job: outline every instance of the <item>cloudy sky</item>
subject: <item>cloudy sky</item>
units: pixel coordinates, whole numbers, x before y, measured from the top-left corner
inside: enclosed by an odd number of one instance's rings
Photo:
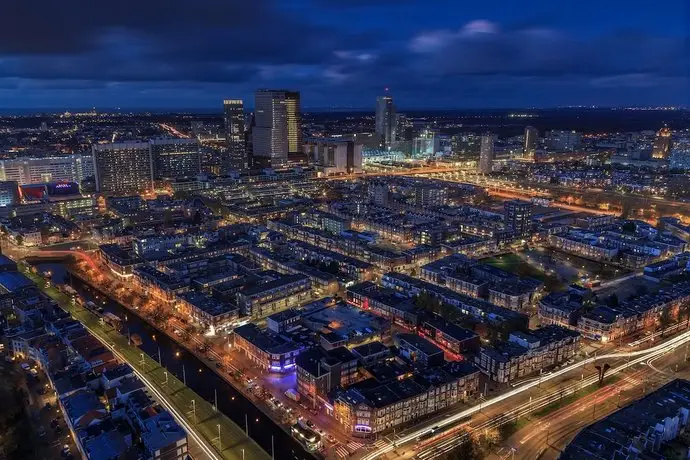
[[[86,107],[161,108],[217,108],[223,98],[245,98],[250,106],[255,88],[287,88],[301,91],[304,107],[372,107],[375,96],[388,88],[401,108],[545,107],[567,105],[690,105],[690,2],[684,0],[244,0],[120,0],[105,2],[90,0],[4,0],[0,20],[0,108],[77,108]]]

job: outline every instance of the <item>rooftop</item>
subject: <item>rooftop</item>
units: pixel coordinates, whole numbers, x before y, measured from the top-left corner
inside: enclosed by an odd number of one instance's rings
[[[32,281],[22,274],[18,272],[12,271],[5,271],[0,273],[0,287],[6,292],[10,293],[15,292],[21,289],[27,287],[35,285]]]

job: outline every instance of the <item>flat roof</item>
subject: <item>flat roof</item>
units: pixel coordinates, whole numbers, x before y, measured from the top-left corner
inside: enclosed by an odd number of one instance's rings
[[[28,286],[33,286],[34,284],[31,280],[24,275],[18,272],[10,271],[0,272],[0,286],[8,292],[14,292]]]

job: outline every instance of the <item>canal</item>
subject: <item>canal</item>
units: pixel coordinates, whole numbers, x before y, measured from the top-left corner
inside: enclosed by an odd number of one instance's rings
[[[117,302],[104,296],[80,280],[71,276],[64,265],[60,263],[46,263],[35,265],[40,272],[52,271],[52,281],[58,284],[68,283],[87,300],[91,300],[102,306],[106,312],[111,312],[123,319],[123,334],[138,335],[141,339],[140,349],[154,359],[158,360],[160,354],[160,363],[181,380],[186,376],[186,385],[212,404],[217,391],[218,409],[244,429],[248,423],[249,434],[270,456],[273,444],[276,459],[314,460],[313,456],[309,453],[291,436],[283,430],[243,395],[192,354],[188,352],[164,333],[160,332]]]

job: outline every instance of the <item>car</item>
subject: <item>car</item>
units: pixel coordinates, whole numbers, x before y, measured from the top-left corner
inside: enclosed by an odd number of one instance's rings
[[[333,435],[329,434],[327,434],[326,437],[327,441],[334,444],[338,441],[337,440]]]
[[[311,420],[307,419],[305,423],[306,423],[306,425],[310,428],[314,428],[315,426],[315,425]]]
[[[63,430],[61,426],[57,425],[54,430],[56,434],[61,434]]]
[[[62,449],[61,451],[61,455],[64,457],[71,455],[71,450],[69,446],[70,445],[65,444]]]
[[[20,365],[23,370],[27,372],[28,372],[32,369],[31,368],[27,363],[21,363]]]
[[[41,427],[38,428],[37,433],[40,438],[44,438],[46,436],[46,432],[45,428]]]

